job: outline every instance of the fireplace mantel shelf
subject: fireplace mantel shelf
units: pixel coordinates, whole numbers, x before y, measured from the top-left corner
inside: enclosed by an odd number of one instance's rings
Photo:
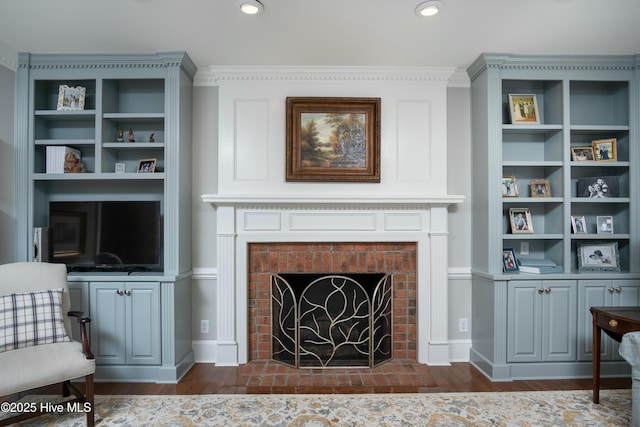
[[[464,196],[458,195],[428,196],[414,196],[366,197],[355,195],[339,195],[317,196],[312,197],[306,196],[251,195],[233,195],[205,194],[201,196],[204,203],[209,203],[215,206],[252,206],[261,205],[268,206],[305,205],[354,207],[361,206],[406,206],[411,207],[428,206],[444,206],[464,202]]]

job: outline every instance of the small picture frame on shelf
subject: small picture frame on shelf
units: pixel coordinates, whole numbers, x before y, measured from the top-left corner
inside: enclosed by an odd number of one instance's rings
[[[154,173],[156,168],[156,163],[157,159],[153,158],[154,159],[143,159],[139,160],[137,169],[137,173]]]
[[[587,233],[586,222],[585,217],[583,216],[571,216],[571,218],[572,230],[574,234],[585,234]]]
[[[115,172],[116,174],[120,174],[125,173],[125,163],[115,163]]]
[[[519,271],[518,263],[515,252],[513,248],[504,248],[503,251],[503,269],[505,273],[510,272],[515,272]]]
[[[506,176],[502,178],[502,197],[518,197],[519,195],[517,184],[515,176]]]
[[[618,242],[595,242],[590,241],[586,242],[577,242],[578,271],[620,271],[620,262],[618,248]]]
[[[60,85],[58,97],[57,110],[84,110],[85,100],[86,88],[81,86],[71,87],[67,85]]]
[[[595,176],[593,177],[588,177],[578,178],[577,193],[577,197],[596,198],[614,198],[619,196],[619,176]]]
[[[572,161],[576,162],[595,161],[594,151],[592,146],[581,146],[577,147],[571,147],[571,155]]]
[[[534,233],[531,214],[529,208],[509,208],[509,214],[512,234]]]
[[[597,216],[596,220],[597,226],[597,234],[613,234],[614,230],[613,227],[613,216]]]
[[[596,162],[611,162],[617,160],[617,153],[616,146],[617,138],[610,138],[608,139],[604,139],[596,140],[592,141],[592,145]]]
[[[536,180],[530,180],[531,197],[538,197],[542,198],[547,197],[551,197],[550,181],[546,179],[536,179]]]
[[[512,124],[540,124],[539,110],[538,109],[536,94],[508,94],[510,116]]]

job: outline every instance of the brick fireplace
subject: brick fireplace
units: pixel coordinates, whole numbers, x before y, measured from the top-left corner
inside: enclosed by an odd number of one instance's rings
[[[269,278],[272,273],[301,272],[366,272],[372,269],[394,275],[394,343],[394,358],[415,359],[419,362],[432,365],[449,365],[450,352],[448,336],[448,206],[452,203],[460,203],[463,199],[455,196],[370,198],[361,196],[272,196],[204,195],[202,200],[216,207],[217,225],[218,280],[216,315],[216,365],[233,366],[257,359],[268,359],[270,348]]]
[[[272,274],[293,273],[387,273],[393,277],[393,329],[392,333],[393,349],[393,358],[416,360],[417,355],[416,326],[416,310],[417,282],[416,243],[410,242],[267,242],[263,243],[249,243],[248,248],[248,360],[271,359],[271,318],[270,279]]]

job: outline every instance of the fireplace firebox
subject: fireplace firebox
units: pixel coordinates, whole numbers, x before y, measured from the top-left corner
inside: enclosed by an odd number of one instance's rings
[[[392,275],[381,273],[317,274],[303,273],[282,273],[271,276],[272,359],[295,368],[316,368],[373,367],[392,359],[392,336]]]

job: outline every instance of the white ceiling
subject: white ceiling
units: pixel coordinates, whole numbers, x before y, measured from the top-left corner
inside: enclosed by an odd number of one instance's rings
[[[0,0],[0,43],[17,52],[142,52],[162,50],[186,50],[199,68],[210,65],[371,66],[441,66],[465,68],[482,52],[508,52],[522,54],[640,54],[640,0],[443,0],[446,9],[433,18],[419,18],[413,11],[422,0],[262,0],[266,10],[259,16],[242,15],[235,7],[235,0]]]

